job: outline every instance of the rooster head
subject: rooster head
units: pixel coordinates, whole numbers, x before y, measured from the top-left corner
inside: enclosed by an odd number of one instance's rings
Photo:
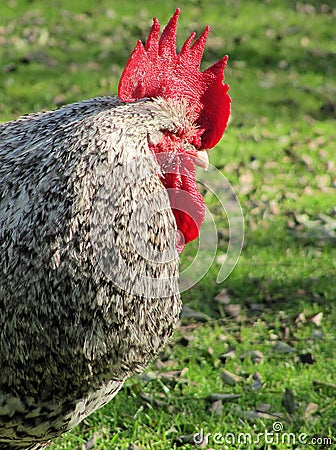
[[[167,130],[162,130],[162,141],[154,143],[149,142],[150,149],[158,157],[162,170],[161,179],[167,190],[179,233],[178,251],[181,251],[186,243],[196,238],[204,218],[205,210],[204,202],[197,189],[194,164],[206,166],[205,150],[214,147],[221,138],[226,128],[230,113],[230,98],[228,94],[228,85],[223,83],[224,71],[228,57],[224,57],[202,72],[200,66],[210,26],[208,26],[193,44],[196,33],[192,33],[182,47],[180,53],[176,53],[176,30],[180,10],[177,9],[160,36],[160,24],[155,17],[145,47],[140,40],[133,51],[120,79],[118,90],[119,98],[126,103],[145,98],[162,98],[171,103],[183,103],[191,121],[185,121],[189,126],[171,133]],[[174,155],[174,170],[168,170],[167,160],[161,157],[166,154]]]

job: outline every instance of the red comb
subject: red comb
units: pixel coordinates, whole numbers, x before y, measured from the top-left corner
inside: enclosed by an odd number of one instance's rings
[[[163,31],[159,39],[160,25],[155,17],[145,47],[139,40],[133,51],[120,79],[118,90],[119,97],[122,101],[129,102],[147,97],[151,98],[156,97],[186,99],[190,107],[197,118],[196,122],[202,134],[200,148],[211,148],[221,139],[227,124],[230,112],[230,98],[227,93],[229,86],[223,83],[224,71],[228,57],[225,56],[203,72],[200,71],[200,65],[210,27],[208,26],[192,45],[196,33],[192,33],[183,45],[179,54],[176,53],[176,30],[180,10],[176,9],[174,14]]]

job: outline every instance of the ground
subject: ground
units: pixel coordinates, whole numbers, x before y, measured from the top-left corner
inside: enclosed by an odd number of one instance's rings
[[[335,351],[336,293],[335,273],[336,259],[336,163],[335,152],[336,130],[336,62],[334,26],[336,15],[335,2],[276,0],[225,1],[181,0],[178,5],[181,9],[178,45],[193,31],[200,32],[207,23],[212,27],[203,64],[207,66],[227,53],[230,57],[226,77],[232,99],[232,117],[224,138],[211,153],[211,164],[217,167],[234,189],[240,202],[245,223],[245,239],[240,258],[230,276],[218,285],[216,278],[228,247],[228,218],[213,194],[203,189],[209,209],[215,220],[218,246],[214,264],[195,286],[183,293],[185,311],[171,344],[143,376],[130,379],[114,401],[83,422],[80,426],[55,442],[51,449],[187,449],[203,441],[203,448],[297,449],[334,448],[336,407]],[[57,0],[50,5],[44,1],[9,0],[0,4],[0,120],[5,121],[24,114],[99,95],[112,95],[116,92],[119,76],[137,39],[145,40],[153,15],[164,25],[176,7],[175,1],[167,0],[159,7],[157,2]],[[182,269],[186,268],[197,252],[196,242],[187,248],[182,257]]]

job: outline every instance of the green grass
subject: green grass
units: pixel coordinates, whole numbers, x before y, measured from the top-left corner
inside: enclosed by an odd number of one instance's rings
[[[288,1],[221,1],[181,0],[178,5],[182,10],[178,35],[179,46],[192,30],[200,32],[207,23],[212,26],[204,62],[204,68],[226,53],[231,57],[225,74],[233,101],[232,119],[223,140],[211,153],[211,160],[230,181],[240,199],[245,221],[245,244],[236,268],[227,280],[219,286],[216,282],[219,265],[215,263],[200,283],[183,293],[184,304],[209,316],[205,321],[183,318],[171,344],[142,377],[130,379],[115,399],[53,445],[54,450],[79,448],[114,449],[171,449],[177,437],[201,432],[212,434],[204,448],[322,448],[331,448],[335,445],[309,443],[314,439],[335,436],[336,395],[335,322],[336,217],[335,96],[336,61],[334,28],[336,12],[332,0],[303,2]],[[116,94],[118,79],[137,38],[145,39],[153,16],[157,16],[164,25],[177,5],[169,0],[161,4],[153,1],[129,2],[59,0],[55,2],[11,0],[0,4],[0,119],[4,121],[24,114],[99,95]],[[281,421],[285,433],[307,434],[307,444],[281,444],[281,435],[274,436],[274,446],[254,443],[247,445],[214,440],[215,433],[250,433],[255,440],[258,433],[272,432],[273,422]],[[225,287],[230,304],[240,304],[240,317],[228,317],[226,307],[213,299]],[[216,224],[221,233],[218,252],[223,253],[227,247],[227,221],[224,214],[217,211]],[[239,394],[238,398],[223,403],[208,399],[212,393]],[[221,376],[224,369],[240,377],[234,385],[226,384]],[[196,243],[184,251],[182,263],[184,268],[196,250]],[[262,353],[262,360],[256,363],[250,355],[255,349]],[[207,195],[210,211],[216,212],[216,202]],[[268,404],[267,414],[258,416],[261,404]],[[310,415],[306,409],[310,403],[316,404],[316,411]],[[284,402],[286,388],[295,397]],[[182,438],[181,449],[193,448]],[[164,372],[185,369],[182,375]]]

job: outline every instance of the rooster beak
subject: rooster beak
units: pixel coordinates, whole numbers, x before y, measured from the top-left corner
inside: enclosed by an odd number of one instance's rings
[[[202,168],[206,171],[208,170],[209,165],[209,161],[208,154],[206,150],[201,150],[203,151],[197,151],[196,154],[193,155],[194,163],[198,166]]]

